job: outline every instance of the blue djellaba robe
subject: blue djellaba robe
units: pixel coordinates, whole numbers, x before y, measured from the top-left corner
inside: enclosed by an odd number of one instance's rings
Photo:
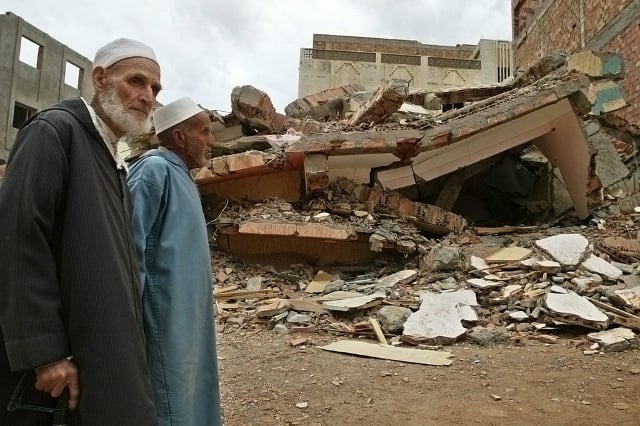
[[[130,166],[127,182],[131,192],[133,208],[132,221],[137,252],[140,257],[144,325],[147,353],[158,419],[160,426],[210,426],[222,424],[213,312],[211,263],[206,224],[197,188],[185,164],[178,155],[163,148],[148,151]]]

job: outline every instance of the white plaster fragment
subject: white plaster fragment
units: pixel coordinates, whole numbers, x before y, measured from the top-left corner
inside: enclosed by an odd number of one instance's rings
[[[590,255],[582,264],[585,268],[594,273],[601,275],[610,280],[616,281],[622,275],[622,271],[605,260],[599,257],[594,255]]]
[[[589,244],[588,240],[583,236],[579,234],[560,234],[535,241],[536,246],[548,253],[552,258],[564,266],[571,267],[576,267],[584,257]]]
[[[568,292],[567,294],[549,293],[546,294],[545,302],[548,309],[553,313],[563,315],[576,316],[584,320],[594,322],[598,322],[604,325],[608,324],[608,317],[587,299],[573,292]]]
[[[437,293],[421,292],[422,302],[420,308],[409,317],[404,325],[403,335],[419,339],[438,339],[455,340],[464,334],[466,330],[462,325],[461,321],[477,321],[477,315],[471,306],[477,306],[475,291],[470,290],[461,290],[453,292],[436,294]]]

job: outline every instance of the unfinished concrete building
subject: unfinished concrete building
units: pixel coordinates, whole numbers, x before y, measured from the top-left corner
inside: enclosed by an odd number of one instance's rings
[[[405,40],[318,34],[313,35],[313,48],[302,48],[300,54],[298,97],[303,97],[313,93],[350,84],[360,86],[365,90],[373,90],[393,79],[406,80],[410,89],[431,91],[445,87],[455,87],[497,83],[510,77],[513,69],[512,62],[511,41],[481,39],[477,45],[460,44],[455,46],[445,46],[424,44],[414,40]]]
[[[0,15],[0,94],[0,164],[5,162],[20,126],[37,111],[65,99],[80,96],[88,97],[91,93],[91,77],[92,61],[52,38],[20,17],[10,12]]]

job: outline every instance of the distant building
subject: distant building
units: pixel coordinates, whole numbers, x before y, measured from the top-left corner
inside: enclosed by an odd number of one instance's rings
[[[90,97],[92,89],[91,78],[92,62],[88,59],[52,38],[10,11],[0,16],[0,94],[0,164],[6,160],[19,128],[27,119],[37,111],[65,99],[81,96]]]
[[[622,83],[629,106],[615,114],[635,124],[640,124],[640,64],[638,61],[640,41],[640,9],[638,0],[618,0],[594,1],[576,0],[572,1],[546,0],[512,0],[513,35],[515,68],[523,71],[530,67],[543,57],[556,52],[573,53],[582,50],[589,50],[618,53],[626,59],[625,70],[625,78]]]
[[[414,40],[402,40],[319,34],[313,34],[313,48],[301,48],[300,56],[298,98],[324,90],[348,84],[357,84],[368,90],[373,90],[392,79],[400,79],[408,81],[411,90],[433,90],[448,87],[472,86],[486,84],[493,84],[503,81],[512,75],[513,65],[511,41],[487,40],[481,39],[477,45],[467,45],[446,46],[423,44]]]

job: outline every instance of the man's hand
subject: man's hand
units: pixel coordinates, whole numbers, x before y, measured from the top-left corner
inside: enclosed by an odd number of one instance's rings
[[[65,358],[59,361],[40,367],[35,368],[36,378],[35,389],[49,393],[53,398],[59,398],[67,387],[69,391],[69,410],[72,411],[77,408],[79,400],[79,384],[77,368],[71,360]]]

